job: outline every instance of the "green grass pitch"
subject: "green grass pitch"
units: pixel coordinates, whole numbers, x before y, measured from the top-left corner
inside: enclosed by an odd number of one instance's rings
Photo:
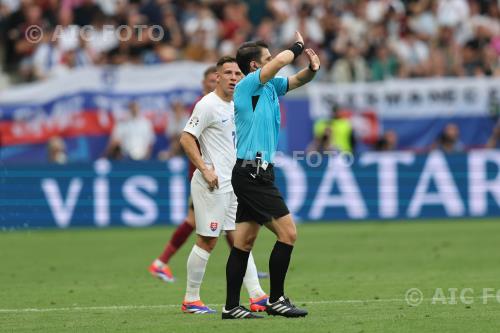
[[[180,308],[185,286],[185,264],[194,236],[170,262],[177,280],[174,284],[166,284],[151,277],[147,271],[148,265],[161,251],[174,228],[160,227],[141,229],[114,228],[110,229],[20,231],[0,232],[0,332],[222,332],[355,332],[399,332],[498,332],[500,325],[500,296],[483,298],[483,289],[490,288],[487,295],[494,295],[500,288],[500,220],[449,220],[445,221],[411,221],[372,223],[337,223],[303,224],[298,227],[299,237],[293,255],[286,286],[287,293],[297,305],[306,307],[311,314],[303,319],[266,318],[258,321],[222,321],[219,315],[190,315],[181,313]],[[202,299],[220,311],[225,298],[225,264],[228,252],[226,242],[221,239],[210,260],[202,290]],[[267,271],[267,260],[274,241],[269,231],[262,230],[254,251],[258,268]],[[425,297],[419,306],[409,306],[404,298],[408,288],[419,288]],[[472,288],[466,290],[466,304],[459,297],[464,288]],[[241,301],[248,305],[248,298],[243,288]],[[268,280],[262,280],[263,289],[268,290]],[[455,300],[450,288],[457,288]]]

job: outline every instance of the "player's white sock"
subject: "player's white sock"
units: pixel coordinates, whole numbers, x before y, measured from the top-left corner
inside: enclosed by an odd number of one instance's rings
[[[249,294],[249,298],[257,298],[261,297],[265,295],[265,293],[262,289],[259,282],[257,269],[254,260],[252,253],[250,253],[248,260],[247,268],[245,276],[243,282]]]
[[[201,248],[196,245],[194,245],[190,254],[187,261],[187,285],[185,297],[185,301],[190,302],[200,300],[200,288],[203,278],[210,253]]]

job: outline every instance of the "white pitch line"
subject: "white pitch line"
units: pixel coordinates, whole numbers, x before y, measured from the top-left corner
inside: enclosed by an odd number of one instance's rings
[[[92,306],[84,307],[76,306],[72,307],[50,308],[33,308],[11,309],[0,309],[0,313],[12,313],[35,312],[54,312],[77,311],[98,311],[102,310],[107,311],[116,311],[140,309],[160,309],[165,308],[180,307],[180,304],[168,304],[166,305],[122,305],[100,306]]]
[[[162,305],[121,305],[99,306],[93,306],[83,307],[79,306],[54,308],[30,308],[8,309],[0,309],[0,314],[5,313],[32,313],[55,312],[82,311],[121,311],[147,309],[163,309],[180,307],[180,304],[166,304]],[[313,301],[295,301],[296,304],[334,304],[377,303],[407,303],[406,299],[367,299],[365,300],[335,300]],[[460,298],[438,298],[436,301],[437,305],[442,304],[444,300],[445,302],[455,301],[460,303]],[[476,299],[483,299],[496,298],[496,295],[487,295],[489,296],[467,297],[467,300]],[[424,298],[420,304],[424,304],[433,300],[432,298]],[[222,306],[225,304],[206,304],[210,306]]]

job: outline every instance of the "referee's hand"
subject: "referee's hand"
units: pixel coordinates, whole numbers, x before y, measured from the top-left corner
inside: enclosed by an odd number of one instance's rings
[[[314,50],[309,48],[305,50],[305,54],[306,54],[309,60],[310,64],[310,69],[316,72],[317,71],[320,69],[320,60],[318,56],[314,51]]]
[[[218,177],[215,171],[212,167],[208,167],[202,171],[202,174],[204,178],[208,185],[209,190],[212,191],[216,188],[218,189],[219,186],[218,181]]]

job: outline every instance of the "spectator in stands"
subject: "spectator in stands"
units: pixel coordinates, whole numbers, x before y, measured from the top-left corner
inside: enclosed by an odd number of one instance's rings
[[[482,48],[482,60],[483,64],[484,72],[486,76],[491,76],[500,77],[500,56],[497,55],[494,48],[490,45],[488,45]]]
[[[184,42],[183,37],[182,28],[177,19],[175,15],[175,12],[173,8],[169,6],[165,7],[163,14],[161,25],[163,29],[163,37],[161,41],[162,43],[166,43],[172,47],[177,48],[181,48]]]
[[[437,10],[437,5],[436,1],[432,0],[414,0],[408,3],[408,27],[420,36],[423,40],[430,41],[435,38],[438,34],[439,27],[435,13]]]
[[[365,37],[369,29],[369,25],[366,16],[366,2],[361,2],[351,3],[342,8],[341,13],[341,25],[343,30],[345,29],[347,36],[347,44],[351,43],[355,45],[362,50],[365,48]]]
[[[38,33],[35,34],[35,42],[26,38],[29,27],[38,26],[44,31],[50,26],[48,20],[43,17],[43,13],[41,8],[30,1],[24,1],[19,12],[12,14],[17,16],[12,26],[8,23],[7,39],[13,44],[12,57],[11,62],[15,64],[19,63],[19,73],[25,81],[30,81],[33,77],[33,55],[40,44],[40,40],[38,40]]]
[[[128,4],[129,0],[95,0],[95,3],[98,4],[103,13],[107,16],[114,16],[124,8],[126,4]]]
[[[54,32],[55,38],[57,35],[57,40],[59,47],[62,51],[67,51],[76,49],[79,45],[79,36],[80,30],[78,26],[74,24],[73,13],[69,10],[61,10],[59,14],[58,21],[58,26]]]
[[[398,138],[396,132],[392,130],[391,130],[384,132],[382,136],[379,138],[375,144],[374,149],[377,151],[392,151],[397,149],[397,144]]]
[[[33,71],[34,77],[38,80],[46,79],[51,76],[56,76],[66,69],[63,63],[63,52],[60,47],[58,41],[52,37],[53,29],[45,29],[43,40],[41,44],[36,50],[33,56]]]
[[[330,69],[331,65],[340,57],[335,48],[340,28],[340,19],[331,11],[327,11],[321,19],[321,23],[324,36],[323,43],[320,45],[321,49],[325,54],[326,58],[326,62],[321,61],[324,66],[325,70]]]
[[[484,70],[482,61],[481,57],[479,41],[477,40],[472,40],[467,42],[463,49],[462,53],[463,63],[463,72],[465,76],[480,76],[484,75]]]
[[[376,56],[376,51],[382,46],[387,46],[387,30],[384,24],[374,24],[371,28],[366,37],[367,40],[366,51],[362,52],[364,57],[368,62],[372,62]]]
[[[32,66],[33,76],[38,80],[64,75],[73,69],[92,65],[93,61],[91,51],[86,47],[87,43],[77,35],[77,43],[76,47],[66,45],[66,49],[64,49],[60,39],[55,38],[59,31],[49,28],[44,31],[44,35],[41,44],[36,50],[32,58]]]
[[[336,61],[332,69],[331,76],[333,82],[338,83],[342,83],[361,82],[366,81],[369,76],[368,71],[368,67],[365,60],[360,55],[359,51],[354,44],[349,44],[346,51],[345,55]]]
[[[32,1],[25,0],[17,5],[15,4],[2,4],[2,13],[7,16],[1,18],[2,37],[0,41],[5,49],[5,65],[9,68],[16,66],[20,61],[22,57],[16,49],[16,45],[20,40],[24,40],[23,35],[25,31],[27,18],[33,7]],[[48,22],[43,22],[44,26]]]
[[[437,11],[436,15],[439,26],[446,26],[455,27],[467,20],[470,12],[469,6],[467,0],[437,0]]]
[[[491,42],[490,40],[490,45],[491,47],[494,51],[496,56],[499,57],[500,57],[500,34],[499,34],[496,36],[492,37]]]
[[[7,17],[12,13],[18,10],[20,6],[21,2],[20,0],[0,0],[0,20],[3,20],[3,18]]]
[[[68,5],[68,7],[73,9],[74,20],[75,24],[81,27],[95,23],[95,18],[105,16],[101,9],[99,5],[95,4],[93,0],[82,0],[80,1],[73,1],[73,4]]]
[[[57,136],[55,136],[48,140],[47,147],[48,159],[49,163],[61,164],[65,164],[67,163],[67,159],[66,146],[64,141],[61,137]]]
[[[216,49],[218,38],[218,23],[213,13],[206,4],[198,4],[195,8],[195,16],[189,18],[184,25],[184,30],[187,36],[187,46],[185,52],[185,59],[203,62],[215,62],[217,57]]]
[[[417,36],[414,32],[408,29],[401,40],[395,42],[394,47],[395,51],[398,56],[402,66],[402,76],[407,77],[422,77],[429,74],[429,60],[430,54],[428,46],[421,40]]]
[[[233,39],[236,34],[240,34],[246,36],[250,33],[252,29],[252,25],[248,18],[248,8],[246,4],[242,2],[237,0],[229,1],[224,5],[222,11],[222,19],[220,23],[220,35],[222,41],[227,40]]]
[[[371,81],[382,81],[388,79],[397,77],[398,75],[399,66],[398,61],[395,55],[391,53],[390,49],[386,45],[382,44],[376,50],[376,55],[374,60],[370,63]]]
[[[87,45],[90,50],[95,56],[98,63],[106,63],[106,58],[107,52],[108,52],[119,46],[120,42],[114,30],[105,28],[105,26],[111,23],[108,18],[105,17],[103,13],[100,11],[92,18],[92,29],[86,30],[84,36],[87,41]],[[124,31],[121,29],[120,33]]]
[[[460,133],[459,129],[456,125],[452,123],[447,123],[443,130],[432,147],[434,149],[438,149],[446,153],[453,153],[460,152],[464,151],[464,146],[460,140]]]
[[[461,49],[459,44],[455,41],[453,28],[449,27],[440,27],[438,31],[438,37],[431,43],[430,74],[437,77],[460,76],[464,75],[462,64]]]
[[[295,32],[300,30],[306,44],[311,47],[314,48],[322,44],[324,37],[319,20],[317,18],[313,13],[313,6],[306,2],[301,5],[297,14],[287,19],[282,28],[281,33],[281,41],[286,44],[293,42],[295,37]]]
[[[365,16],[367,21],[372,24],[380,23],[386,16],[390,9],[404,10],[404,5],[398,0],[369,0],[367,3]]]
[[[131,27],[147,27],[146,17],[140,13],[138,9],[134,9],[129,12],[125,18],[126,22],[125,27],[118,30],[119,36],[116,45],[112,45],[102,51],[103,55],[107,52],[110,57],[109,61],[113,64],[123,64],[125,63],[140,64],[144,62],[142,55],[145,50],[150,48],[151,44],[150,35],[146,28],[136,29]],[[105,31],[103,37],[107,36]]]
[[[219,47],[219,50],[221,54],[236,54],[237,50],[241,44],[242,44],[247,41],[247,34],[243,31],[237,30],[239,31],[234,32],[231,37],[230,39],[226,39],[222,41]]]
[[[334,150],[334,149],[331,144],[331,127],[326,127],[323,132],[319,135],[318,136],[314,136],[313,140],[308,146],[306,150],[308,152],[317,152],[321,153],[328,152]]]
[[[156,30],[151,28],[143,33],[148,33],[155,37],[154,39],[162,37],[161,41],[152,41],[152,47],[145,50],[143,62],[148,65],[163,63],[168,63],[179,59],[181,53],[180,52],[184,42],[184,38],[182,33],[182,29],[176,17],[173,7],[169,6],[165,6],[163,10],[163,14],[161,18],[161,22],[162,32]]]
[[[275,22],[270,18],[266,18],[262,20],[260,24],[256,29],[255,36],[256,34],[256,40],[261,40],[263,41],[272,48],[274,44],[275,45],[279,45],[279,35],[277,31]]]
[[[131,102],[129,105],[129,117],[115,124],[111,136],[110,141],[106,150],[106,156],[110,157],[122,156],[125,158],[135,160],[146,160],[150,158],[155,139],[155,135],[151,121],[145,117],[141,115],[139,105],[135,102]]]
[[[158,155],[159,160],[166,160],[174,156],[182,155],[183,151],[179,140],[182,133],[189,119],[189,116],[186,109],[184,104],[180,101],[176,101],[172,103],[172,113],[167,121],[167,125],[165,129],[165,136],[167,137],[169,144],[169,149],[165,151],[161,151]]]
[[[344,152],[354,152],[356,143],[356,141],[352,124],[346,113],[341,110],[338,105],[334,105],[331,111],[331,115],[329,119],[320,119],[315,122],[313,131],[314,137],[317,142],[316,144],[312,143],[311,148],[319,149],[323,147],[328,149],[332,148]],[[327,146],[323,140],[329,137],[331,142]]]
[[[57,74],[62,75],[74,69],[79,68],[90,66],[92,65],[92,60],[90,55],[87,50],[78,47],[77,49],[73,50],[66,51],[63,55],[62,60],[63,70],[58,72]]]
[[[92,51],[90,47],[88,42],[80,34],[79,39],[79,43],[76,49],[72,50],[75,56],[75,60],[76,64],[74,67],[79,67],[92,66],[100,61],[99,55]]]

